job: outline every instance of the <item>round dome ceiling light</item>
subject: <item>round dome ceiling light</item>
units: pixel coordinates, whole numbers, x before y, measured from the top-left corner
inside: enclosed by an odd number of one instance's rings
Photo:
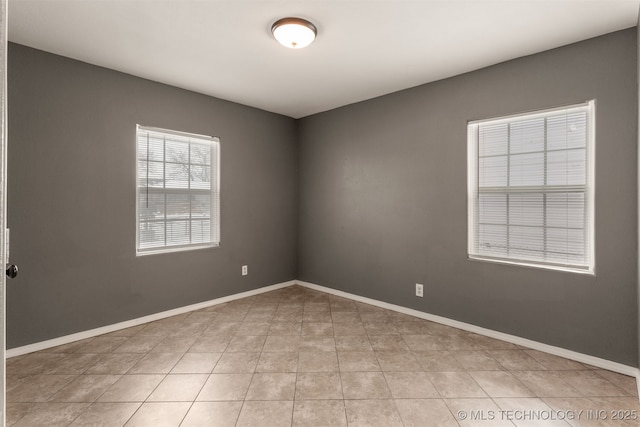
[[[296,49],[304,48],[313,42],[317,34],[317,28],[310,22],[301,18],[289,17],[278,20],[274,23],[271,30],[274,37],[279,43],[286,47]]]

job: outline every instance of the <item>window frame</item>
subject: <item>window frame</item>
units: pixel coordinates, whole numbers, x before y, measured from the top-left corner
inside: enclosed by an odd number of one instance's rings
[[[468,121],[467,126],[467,211],[468,218],[467,237],[467,255],[470,260],[564,271],[584,274],[595,275],[595,126],[596,106],[595,99],[581,103],[486,119]],[[585,154],[586,152],[584,195],[585,200],[584,205],[585,253],[586,262],[584,265],[540,260],[532,260],[513,257],[482,254],[477,244],[478,236],[478,228],[476,218],[478,214],[479,176],[479,130],[481,125],[494,125],[504,123],[510,123],[520,120],[530,120],[553,116],[562,111],[566,112],[584,110],[587,115]],[[544,184],[539,187],[541,194],[550,194],[543,189],[548,185]],[[504,195],[510,193],[506,190],[510,184],[506,183]]]
[[[136,162],[135,166],[136,172],[136,248],[135,246],[136,256],[143,256],[196,250],[219,247],[220,241],[220,137],[203,135],[141,125],[136,124],[135,142]],[[210,241],[202,243],[193,243],[177,245],[166,245],[162,246],[147,248],[140,248],[140,195],[148,189],[154,194],[186,194],[190,195],[201,194],[210,194],[211,198],[209,221],[210,221]],[[175,137],[198,143],[205,143],[211,146],[210,175],[211,189],[173,188],[144,186],[140,185],[140,174],[141,170],[139,164],[141,160],[138,145],[141,132],[150,132],[156,134]],[[163,165],[167,164],[166,153],[163,147]],[[165,214],[164,224],[166,224],[167,219]],[[166,175],[163,180],[166,184]],[[191,216],[188,223],[191,223]]]

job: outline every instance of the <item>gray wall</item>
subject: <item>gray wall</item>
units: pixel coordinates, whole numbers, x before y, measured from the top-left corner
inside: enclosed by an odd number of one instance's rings
[[[11,258],[20,268],[20,276],[7,284],[7,348],[15,347],[294,279],[296,273],[297,161],[295,120],[179,89],[13,44],[9,48],[9,166],[9,226],[11,230]],[[135,127],[137,123],[152,126],[221,137],[221,248],[138,257],[135,253]],[[241,277],[241,264],[249,265],[249,276]]]
[[[7,285],[7,347],[12,348],[296,278],[635,366],[638,360],[637,231],[637,140],[638,113],[636,29],[630,29],[295,121],[291,119],[11,44],[9,51],[9,225],[12,231],[12,261],[21,266],[20,276]],[[471,261],[466,258],[466,121],[584,101],[597,99],[596,194],[596,277]],[[222,248],[142,257],[135,257],[135,123],[222,137]],[[414,283],[425,284],[425,298],[414,298]],[[241,264],[249,264],[250,276],[240,277]]]
[[[299,121],[299,163],[300,171],[298,279],[442,316],[634,366],[638,361],[637,236],[637,41],[635,28],[590,40],[305,118]],[[467,260],[466,121],[580,102],[596,98],[596,276],[486,263]],[[415,283],[424,283],[424,299],[414,296]]]

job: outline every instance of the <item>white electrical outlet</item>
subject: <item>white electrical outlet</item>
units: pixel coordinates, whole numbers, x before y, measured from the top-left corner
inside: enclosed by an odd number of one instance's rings
[[[423,285],[421,284],[416,284],[416,296],[418,297],[422,297],[424,296],[423,291]]]
[[[243,265],[242,268],[242,275],[244,276],[248,275],[248,267],[247,265]]]

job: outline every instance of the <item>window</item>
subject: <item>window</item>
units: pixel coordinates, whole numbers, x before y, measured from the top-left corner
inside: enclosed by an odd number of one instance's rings
[[[145,254],[217,246],[219,245],[219,138],[137,126],[137,254]]]
[[[496,119],[470,122],[468,128],[468,250],[470,258],[592,273],[594,269],[593,221],[594,211],[594,102],[579,105]]]

